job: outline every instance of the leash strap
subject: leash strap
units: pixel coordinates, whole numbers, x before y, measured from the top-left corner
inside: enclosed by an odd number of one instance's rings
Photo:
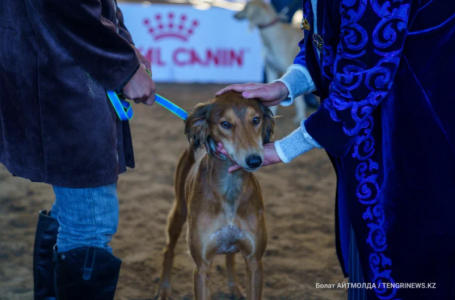
[[[188,113],[183,109],[178,106],[167,99],[157,94],[155,96],[155,102],[159,104],[173,113],[183,120],[186,120]]]
[[[109,98],[120,120],[123,121],[131,120],[134,114],[130,103],[122,99],[120,99],[118,94],[114,91],[107,91],[108,98]]]
[[[155,102],[159,104],[173,113],[185,121],[188,115],[188,113],[183,109],[178,106],[169,100],[163,97],[158,94],[155,94]],[[151,71],[147,69],[146,70],[150,77],[151,75],[152,77]]]
[[[134,114],[130,103],[122,98],[120,98],[118,94],[114,91],[107,91],[108,98],[109,98],[120,120],[123,121],[131,120]],[[157,94],[155,96],[155,102],[159,104],[176,115],[181,119],[186,120],[188,113],[183,109],[178,106],[169,100]],[[147,70],[147,71],[151,77],[151,71]]]

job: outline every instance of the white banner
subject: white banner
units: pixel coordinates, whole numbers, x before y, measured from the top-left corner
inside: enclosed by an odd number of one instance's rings
[[[263,78],[263,69],[262,46],[257,30],[250,31],[246,21],[241,22],[234,19],[234,11],[213,7],[206,10],[199,10],[190,5],[155,4],[145,3],[118,3],[123,13],[126,25],[132,36],[137,48],[152,62],[153,79],[159,82],[211,82],[215,83],[246,82],[261,82]]]

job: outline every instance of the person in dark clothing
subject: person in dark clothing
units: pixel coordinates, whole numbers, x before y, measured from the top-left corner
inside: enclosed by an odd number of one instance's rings
[[[35,299],[113,299],[120,267],[120,260],[113,256],[109,243],[116,230],[118,221],[118,203],[116,189],[118,175],[135,164],[128,122],[120,121],[107,97],[106,90],[122,91],[127,98],[149,105],[153,105],[155,85],[145,69],[150,69],[150,64],[135,48],[130,35],[124,25],[122,15],[115,0],[4,0],[0,6],[0,155],[0,161],[13,175],[23,177],[32,181],[52,184],[57,198],[50,214],[41,211],[36,235],[34,257]],[[52,262],[54,254],[55,269]]]

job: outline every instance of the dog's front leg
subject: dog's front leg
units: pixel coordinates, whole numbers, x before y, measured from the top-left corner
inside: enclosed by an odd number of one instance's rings
[[[201,235],[202,227],[196,227],[194,222],[189,221],[189,228],[188,243],[189,245],[190,253],[196,265],[194,273],[194,294],[195,300],[211,300],[210,268],[213,260],[216,255],[216,251],[215,242],[210,239],[211,232],[203,232]]]
[[[203,262],[198,264],[194,272],[194,290],[195,300],[211,300],[211,291],[210,274],[211,270],[210,269],[210,264]]]
[[[244,297],[240,284],[239,284],[236,276],[235,267],[235,254],[226,254],[226,265],[227,269],[228,285],[231,299],[237,300],[244,299]]]
[[[262,300],[263,273],[263,266],[261,257],[253,257],[245,259],[246,263],[247,271],[247,300]]]

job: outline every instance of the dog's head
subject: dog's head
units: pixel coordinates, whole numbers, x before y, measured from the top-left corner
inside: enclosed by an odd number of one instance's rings
[[[263,144],[269,142],[274,131],[274,120],[272,112],[266,107],[256,100],[244,99],[239,92],[228,92],[219,96],[212,102],[200,104],[190,113],[186,120],[185,133],[195,148],[205,145],[209,153],[216,153],[216,143],[222,142],[224,147],[234,161],[245,170],[250,171],[256,170],[262,165],[263,157]]]
[[[250,28],[253,28],[259,25],[264,24],[270,22],[277,17],[276,11],[268,4],[261,0],[252,0],[247,3],[241,11],[237,12],[234,16],[237,20],[243,20],[247,19],[250,23]]]

